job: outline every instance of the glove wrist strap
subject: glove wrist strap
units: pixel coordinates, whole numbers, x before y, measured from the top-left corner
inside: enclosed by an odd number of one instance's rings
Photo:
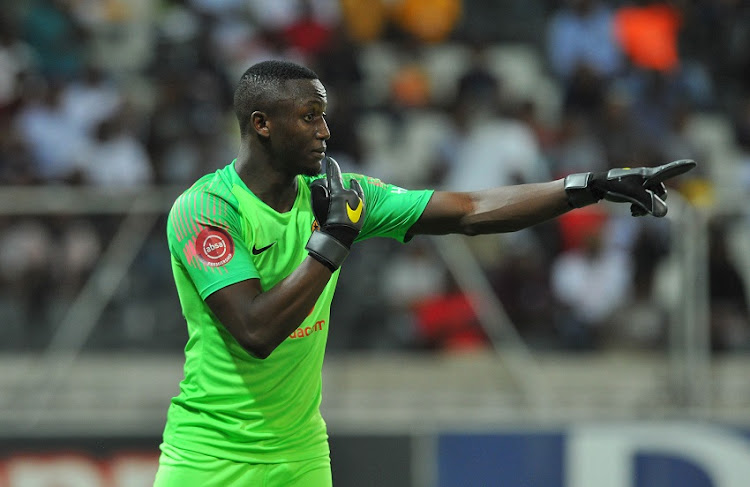
[[[333,272],[339,268],[349,253],[349,249],[335,238],[321,231],[314,231],[307,242],[306,249],[311,256],[328,267]]]
[[[600,201],[602,198],[596,194],[592,190],[589,186],[594,174],[588,171],[587,173],[577,173],[566,176],[564,180],[564,187],[567,195],[568,203],[571,208],[580,208]]]

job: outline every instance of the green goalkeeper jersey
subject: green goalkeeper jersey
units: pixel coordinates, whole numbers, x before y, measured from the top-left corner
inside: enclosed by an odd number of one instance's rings
[[[243,349],[205,304],[204,299],[221,288],[246,279],[259,279],[263,290],[268,290],[295,270],[308,255],[305,246],[316,224],[311,206],[309,184],[315,177],[297,176],[297,197],[290,212],[280,213],[269,207],[251,192],[239,177],[233,163],[200,179],[176,200],[168,218],[167,231],[173,274],[188,332],[185,354],[184,378],[169,408],[163,439],[165,445],[240,462],[259,463],[277,463],[303,460],[328,454],[326,426],[320,413],[322,364],[328,333],[330,308],[339,272],[335,272],[306,319],[265,359],[257,359]],[[408,230],[420,217],[433,191],[409,191],[362,175],[346,174],[344,180],[355,177],[365,192],[366,216],[358,241],[370,237],[388,237],[403,241]]]

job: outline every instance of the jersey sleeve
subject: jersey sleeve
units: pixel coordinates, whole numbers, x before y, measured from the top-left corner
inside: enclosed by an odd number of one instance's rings
[[[373,237],[388,237],[403,242],[407,242],[406,233],[420,217],[435,190],[408,190],[391,184],[385,183],[379,179],[356,174],[347,174],[344,179],[355,178],[359,181],[365,194],[366,218],[362,230],[356,240],[362,240]]]
[[[178,198],[171,209],[167,223],[167,235],[170,252],[175,260],[184,267],[202,299],[222,288],[240,281],[259,277],[247,247],[243,244],[241,220],[236,207],[219,195],[203,191],[188,191]]]

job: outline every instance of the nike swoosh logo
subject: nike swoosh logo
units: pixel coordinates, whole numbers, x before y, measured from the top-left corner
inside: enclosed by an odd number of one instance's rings
[[[266,246],[260,248],[256,248],[254,244],[252,248],[252,253],[253,255],[257,255],[271,248],[276,242],[275,241],[270,244]]]
[[[352,209],[348,201],[346,203],[346,210],[348,218],[354,223],[356,223],[360,220],[362,212],[362,201],[359,199],[358,204],[356,209]]]

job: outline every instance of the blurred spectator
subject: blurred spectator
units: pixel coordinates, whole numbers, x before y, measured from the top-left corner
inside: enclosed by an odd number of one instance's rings
[[[397,112],[403,109],[410,109],[426,107],[430,102],[431,97],[430,90],[430,79],[423,65],[417,60],[410,60],[401,66],[392,78],[390,91],[391,95],[391,105]]]
[[[425,323],[426,317],[448,294],[448,272],[427,242],[423,240],[416,240],[387,260],[384,271],[389,277],[388,281],[382,280],[381,293],[388,308],[392,310],[391,329],[402,328],[401,334],[410,346],[441,348],[449,338],[447,334],[438,338],[434,333],[439,326],[436,317]]]
[[[551,170],[554,177],[563,177],[574,172],[589,171],[601,171],[609,169],[610,165],[606,158],[605,148],[592,130],[590,121],[582,115],[573,112],[564,114],[560,124],[558,144],[549,151]]]
[[[695,112],[687,102],[674,100],[667,108],[662,106],[663,98],[658,96],[653,105],[647,100],[639,100],[634,103],[628,94],[614,88],[608,93],[600,121],[593,129],[598,139],[604,146],[609,167],[652,166],[679,159],[705,160],[703,151],[695,143],[686,131]]]
[[[389,276],[388,281],[382,280],[383,285],[382,294],[392,313],[390,320],[391,329],[401,328],[400,334],[406,339],[409,346],[429,350],[455,351],[470,350],[487,347],[488,340],[479,323],[470,298],[457,285],[428,242],[424,240],[416,240],[388,261],[384,274]]]
[[[78,21],[72,11],[70,2],[63,0],[32,0],[23,20],[23,34],[24,38],[34,50],[42,74],[53,79],[66,78],[76,74],[81,68],[85,59],[87,35],[85,29]]]
[[[339,3],[326,0],[277,0],[270,2],[259,0],[250,0],[247,4],[255,24],[268,30],[283,33],[296,24],[300,26],[307,25],[323,26],[327,29],[338,23],[341,15]],[[294,38],[299,41],[304,39]],[[320,32],[316,26],[316,31]]]
[[[632,63],[639,68],[667,72],[674,72],[679,67],[678,40],[678,32],[681,26],[681,15],[677,8],[664,1],[641,0],[632,5],[626,5],[618,8],[614,18],[614,30],[619,44]]]
[[[628,167],[637,166],[644,161],[644,147],[643,140],[633,119],[629,97],[619,90],[611,89],[605,96],[599,121],[592,129],[604,151],[603,158],[609,167]],[[650,165],[648,162],[640,165]]]
[[[584,67],[593,76],[599,78],[611,78],[617,75],[623,67],[622,54],[614,36],[613,23],[613,11],[609,5],[598,0],[566,0],[563,5],[553,12],[548,20],[547,45],[547,53],[552,72],[565,84],[569,83],[577,71]]]
[[[562,103],[562,110],[564,115],[571,114],[586,117],[592,125],[597,123],[604,105],[605,95],[609,86],[606,80],[588,66],[582,65],[576,68],[567,82],[563,96]]]
[[[712,83],[707,69],[698,63],[688,61],[680,49],[680,33],[683,26],[683,16],[681,10],[669,2],[662,0],[639,0],[619,7],[615,14],[615,30],[618,42],[625,53],[630,64],[630,76],[639,86],[635,87],[635,99],[644,99],[646,105],[654,103],[663,97],[666,104],[673,103],[675,99],[688,99],[693,103],[703,106],[711,106],[714,96]],[[650,133],[649,128],[645,127],[645,132]],[[651,93],[654,89],[659,93]]]
[[[118,88],[112,81],[108,79],[103,71],[93,65],[89,65],[82,72],[80,77],[76,77],[62,89],[61,102],[69,120],[82,132],[88,135],[93,135],[94,130],[98,124],[114,115],[118,109],[122,106],[123,98]]]
[[[488,348],[489,344],[489,339],[480,325],[475,314],[471,298],[455,287],[452,291],[448,293],[431,297],[419,302],[414,305],[419,333],[418,338],[418,345],[429,350],[456,351],[469,351]]]
[[[492,108],[501,106],[502,80],[493,72],[488,58],[487,45],[477,41],[471,47],[471,58],[468,67],[458,78],[456,93],[456,98],[462,103],[467,103],[473,106],[486,106]]]
[[[532,99],[521,99],[515,108],[515,116],[529,127],[535,135],[537,140],[546,159],[550,152],[558,144],[560,135],[558,124],[554,121],[549,121],[543,120],[540,116],[537,102]]]
[[[325,81],[326,86],[330,86],[329,95],[340,96],[342,90],[346,92],[345,96],[353,96],[358,98],[364,95],[359,90],[364,75],[359,58],[359,51],[348,31],[341,25],[332,27],[328,44],[324,52],[318,52],[311,63],[315,68],[315,72]]]
[[[559,252],[559,235],[555,234],[558,226],[553,223],[541,225],[536,231],[539,235],[539,239],[530,242],[527,237],[522,244],[508,245],[494,267],[488,269],[488,277],[498,298],[504,307],[508,317],[524,340],[532,347],[557,347],[554,330],[552,326],[556,304],[550,288],[550,266],[552,257]]]
[[[634,71],[620,85],[630,102],[630,111],[633,123],[639,138],[641,147],[658,154],[664,141],[676,134],[675,129],[682,131],[680,115],[689,115],[689,108],[692,104],[691,97],[682,77],[678,74],[673,75],[656,70],[648,71]]]
[[[604,210],[596,206],[589,206],[574,212],[570,212],[560,216],[557,220],[559,224],[559,238],[560,240],[559,251],[573,251],[585,247],[590,235],[599,235],[603,226],[610,217]]]
[[[431,81],[424,57],[424,52],[418,43],[411,39],[401,44],[395,58],[395,68],[389,76],[388,97],[385,108],[392,117],[394,121],[400,124],[408,112],[429,107],[432,100],[431,91]],[[398,136],[400,131],[396,130],[393,136]]]
[[[478,41],[488,42],[496,44],[509,43],[520,43],[532,45],[543,49],[543,35],[547,19],[546,17],[550,9],[560,3],[560,0],[552,2],[548,0],[472,0],[462,2],[462,17],[456,33],[455,37],[469,42]]]
[[[666,268],[670,248],[669,229],[646,220],[634,220],[626,215],[613,222],[609,245],[614,245],[631,255],[633,264],[632,293],[626,306],[617,315],[613,325],[618,329],[613,334],[619,346],[651,349],[664,345],[667,340],[668,310],[667,299],[660,299],[661,295],[657,291],[657,278]]]
[[[602,222],[600,226],[590,226],[582,242],[581,246],[564,251],[555,258],[550,273],[551,289],[559,306],[556,325],[563,347],[575,350],[594,350],[604,345],[617,311],[626,304],[631,292],[632,272],[632,262],[628,254],[619,249],[609,247],[605,245],[606,223]]]
[[[281,32],[286,45],[292,49],[300,51],[305,58],[312,60],[326,52],[330,44],[334,27],[334,23],[329,19],[323,20],[319,17],[316,17],[312,0],[301,0],[299,8],[300,11],[297,18],[292,22],[284,26]]]
[[[662,141],[658,151],[659,161],[668,161],[680,159],[692,159],[698,161],[705,161],[709,160],[707,152],[705,148],[700,146],[690,135],[687,130],[696,113],[687,102],[675,106],[671,113],[671,118],[669,122],[669,130]],[[705,175],[707,168],[702,166],[701,170],[690,176],[695,179],[699,174]],[[670,184],[677,184],[673,180]]]
[[[462,140],[454,140],[454,154],[443,186],[459,191],[466,191],[484,189],[497,185],[505,185],[543,181],[549,174],[542,158],[538,144],[534,135],[528,127],[516,120],[495,118],[484,123],[472,125]]]
[[[109,76],[128,77],[145,66],[152,54],[153,31],[149,21],[154,2],[126,0],[69,0],[72,12],[78,23],[85,28],[88,41],[86,46],[87,62],[107,70]]]
[[[33,155],[35,171],[44,181],[51,183],[64,181],[71,177],[76,160],[85,151],[88,142],[87,137],[78,124],[74,123],[62,102],[62,86],[58,84],[48,84],[40,80],[34,80],[34,84],[29,84],[23,100],[23,104],[15,120],[16,128]]]
[[[704,0],[696,3],[702,8],[698,9],[698,17],[693,25],[702,27],[707,34],[702,40],[706,40],[701,47],[708,50],[705,57],[699,58],[700,64],[710,69],[714,76],[716,82],[721,84],[720,94],[725,96],[724,102],[731,106],[732,98],[739,95],[750,93],[750,52],[747,48],[750,43],[750,3],[740,0],[718,1]],[[707,11],[714,11],[715,23],[709,23],[710,16],[706,15]],[[685,38],[690,39],[693,33],[692,29]],[[691,47],[696,47],[694,43]]]
[[[434,43],[446,40],[453,32],[461,18],[462,8],[462,0],[398,0],[392,4],[392,17],[395,23],[403,32],[421,42]]]
[[[462,0],[342,0],[340,4],[341,8],[341,21],[354,41],[363,43],[386,39],[405,39],[421,43],[436,43],[448,40],[455,31],[462,17],[463,5]]]
[[[184,94],[184,88],[176,76],[171,76],[157,81],[155,86],[156,98],[148,128],[147,148],[156,165],[156,177],[159,182],[166,183],[176,183],[187,181],[200,172],[201,167],[200,152],[196,142],[191,137],[192,131],[190,127],[189,107]]]
[[[455,127],[450,138],[446,138],[443,145],[437,149],[440,160],[436,163],[438,168],[444,166],[445,176],[441,182],[443,187],[458,191],[469,191],[488,188],[498,185],[537,182],[549,177],[548,169],[543,158],[539,144],[533,131],[525,123],[500,113],[497,108],[491,104],[492,98],[477,97],[478,91],[461,91],[453,106],[453,112],[450,118]]]
[[[622,53],[615,37],[612,8],[606,4],[597,0],[568,0],[564,5],[552,13],[548,24],[547,53],[551,70],[561,84],[563,95],[562,106],[564,114],[573,113],[591,118],[593,124],[599,115],[604,102],[604,98],[610,84],[624,69]]]
[[[388,8],[383,0],[341,0],[342,25],[344,26],[349,36],[357,43],[364,43],[376,41],[383,36],[388,26],[389,21],[388,16]]]
[[[100,123],[95,132],[95,136],[86,152],[81,155],[80,163],[77,168],[84,183],[104,187],[111,191],[125,191],[135,189],[140,189],[153,182],[153,169],[147,152],[142,144],[125,123],[122,117],[114,117]]]

